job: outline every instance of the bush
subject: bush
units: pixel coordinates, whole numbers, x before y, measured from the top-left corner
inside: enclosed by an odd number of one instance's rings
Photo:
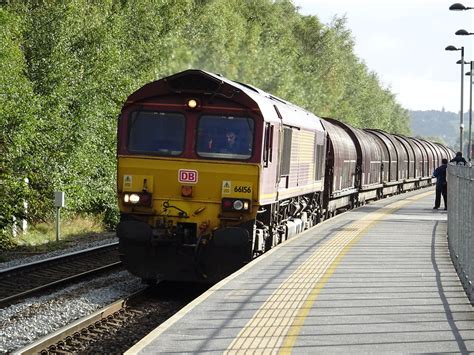
[[[1,229],[3,230],[0,230],[0,252],[6,251],[16,246],[16,243],[11,232],[9,232],[5,229]]]
[[[104,226],[107,230],[111,231],[115,230],[120,218],[120,214],[118,208],[118,206],[114,205],[112,206],[108,206],[105,210],[103,214],[103,220]]]

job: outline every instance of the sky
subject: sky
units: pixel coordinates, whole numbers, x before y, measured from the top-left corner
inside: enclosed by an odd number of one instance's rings
[[[444,110],[459,113],[461,102],[461,65],[456,63],[461,57],[461,51],[445,51],[448,44],[458,48],[465,46],[464,60],[469,62],[473,59],[474,36],[459,36],[454,33],[461,28],[474,33],[474,10],[458,11],[450,11],[449,6],[460,0],[293,0],[294,4],[299,7],[299,14],[317,16],[322,23],[329,24],[335,16],[347,18],[346,27],[350,29],[355,40],[355,54],[366,64],[370,71],[376,72],[383,86],[390,89],[396,96],[398,101],[404,108],[412,110]],[[463,112],[469,111],[469,77],[465,75]],[[474,7],[474,0],[463,0],[459,2],[468,7]],[[464,68],[465,73],[471,69],[468,63]]]

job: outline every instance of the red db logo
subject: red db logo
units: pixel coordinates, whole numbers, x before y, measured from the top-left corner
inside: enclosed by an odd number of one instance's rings
[[[198,181],[198,171],[195,170],[179,169],[178,174],[178,181],[181,183],[197,183]]]

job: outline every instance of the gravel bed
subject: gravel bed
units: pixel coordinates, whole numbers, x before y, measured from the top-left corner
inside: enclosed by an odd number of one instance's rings
[[[183,299],[183,297],[175,296],[171,299],[167,299],[159,295],[155,296],[147,295],[145,299],[140,301],[138,305],[129,306],[128,308],[133,310],[133,314],[128,313],[126,322],[119,329],[110,329],[92,342],[84,345],[79,348],[76,348],[71,352],[83,354],[122,354],[166,320],[187,304],[190,300]]]
[[[141,280],[132,276],[126,270],[99,278],[79,283],[45,296],[29,298],[22,302],[0,310],[0,353],[8,353],[27,345],[40,338],[70,323],[91,313],[124,296],[143,288]]]
[[[115,233],[105,233],[100,235],[93,235],[75,240],[70,242],[71,245],[66,248],[45,253],[37,254],[29,256],[25,256],[24,254],[12,252],[10,253],[6,253],[7,258],[12,260],[4,262],[0,262],[0,270],[24,264],[42,260],[53,257],[78,251],[85,249],[99,246],[112,243],[118,241],[116,237]]]

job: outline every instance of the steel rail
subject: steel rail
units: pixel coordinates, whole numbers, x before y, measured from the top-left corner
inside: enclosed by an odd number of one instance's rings
[[[77,320],[70,324],[65,326],[50,334],[49,334],[26,346],[13,352],[13,354],[45,354],[49,353],[50,349],[63,342],[68,338],[87,330],[90,327],[99,324],[108,319],[118,314],[126,308],[128,302],[141,295],[146,289],[142,289],[126,297],[116,301],[87,316]]]
[[[3,296],[0,297],[0,307],[6,307],[14,301],[53,286],[58,286],[65,283],[80,279],[93,274],[109,270],[118,267],[122,264],[120,261],[115,260],[88,268],[83,269],[76,273],[73,271],[69,272],[64,270],[64,265],[68,265],[73,259],[76,263],[80,261],[81,257],[91,257],[98,253],[105,252],[109,249],[113,252],[117,247],[118,242],[85,250],[30,263],[6,269],[0,271],[0,286],[3,282]],[[51,267],[49,275],[53,271],[53,276],[48,275],[44,276],[44,271]],[[62,269],[58,271],[58,276],[54,275],[55,267]],[[8,293],[12,288],[8,286],[14,284],[12,292]],[[47,278],[43,284],[40,279]],[[39,275],[34,275],[33,272],[39,272]],[[15,285],[18,285],[18,291],[15,290]],[[65,276],[60,276],[61,272]],[[36,284],[30,284],[36,281]],[[29,282],[26,280],[30,278]]]
[[[51,263],[60,260],[64,260],[67,258],[72,258],[94,252],[107,249],[116,246],[118,246],[118,242],[114,242],[112,243],[103,245],[86,249],[60,255],[45,259],[23,264],[15,266],[8,268],[0,269],[0,278],[2,278],[9,273],[17,272],[21,272],[25,271],[30,268],[35,267],[39,265],[44,265],[47,263]]]
[[[93,269],[77,274],[53,281],[37,287],[26,290],[4,298],[0,299],[0,308],[4,307],[10,304],[14,301],[22,298],[34,293],[48,288],[54,286],[58,286],[64,283],[70,282],[88,276],[120,266],[123,262],[119,261],[114,263],[103,266]]]

